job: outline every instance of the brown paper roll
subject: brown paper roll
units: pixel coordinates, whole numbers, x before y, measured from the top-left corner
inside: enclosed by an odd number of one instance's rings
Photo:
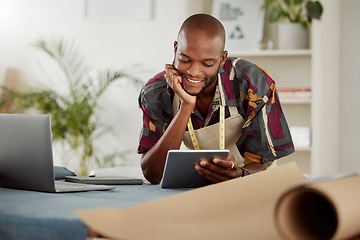
[[[218,240],[223,239],[257,239],[276,240],[280,239],[273,220],[273,213],[279,196],[284,192],[304,182],[306,179],[294,162],[244,177],[184,192],[138,205],[125,209],[110,208],[86,210],[79,210],[75,213],[95,232],[112,239],[152,240],[167,239],[175,240],[196,239]]]
[[[359,205],[360,201],[360,175],[355,175],[335,179],[318,181],[304,184],[286,192],[279,198],[275,210],[275,225],[282,236],[286,239],[348,239],[360,235],[360,209]]]

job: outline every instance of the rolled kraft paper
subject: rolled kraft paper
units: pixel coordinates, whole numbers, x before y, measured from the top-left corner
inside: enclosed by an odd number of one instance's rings
[[[346,239],[353,238],[360,235],[360,175],[355,175],[342,178],[309,183],[297,187],[283,194],[278,201],[275,210],[275,224],[280,234],[285,239],[342,239]]]
[[[176,194],[141,204],[125,209],[110,208],[102,209],[77,210],[76,214],[95,232],[112,239],[153,240],[166,239],[177,240],[200,239],[212,240],[235,239],[254,239],[279,240],[281,236],[277,233],[273,217],[274,210],[279,196],[284,192],[304,182],[306,178],[293,162],[241,178],[231,180]]]

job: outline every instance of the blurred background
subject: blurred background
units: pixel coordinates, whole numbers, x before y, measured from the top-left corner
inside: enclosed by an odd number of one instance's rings
[[[12,79],[15,69],[15,78],[29,86],[46,86],[66,95],[68,89],[64,85],[64,79],[54,61],[32,44],[40,39],[62,39],[76,47],[85,61],[90,65],[92,70],[103,70],[124,71],[144,83],[154,75],[163,70],[166,63],[171,63],[173,59],[173,43],[176,39],[179,28],[184,19],[194,13],[204,12],[216,15],[213,8],[220,1],[204,0],[142,0],[126,1],[118,0],[115,10],[111,8],[116,0],[0,0],[0,84],[4,84],[6,79]],[[360,0],[322,0],[324,11],[320,21],[313,21],[309,31],[309,46],[304,50],[279,50],[277,36],[278,28],[277,24],[269,24],[262,14],[257,16],[263,24],[259,29],[252,30],[261,34],[260,39],[265,37],[271,40],[272,46],[265,50],[261,50],[260,41],[257,49],[228,49],[231,56],[239,56],[261,64],[279,81],[278,88],[311,88],[311,100],[298,112],[298,104],[283,107],[290,114],[289,119],[296,119],[296,113],[306,115],[305,125],[312,131],[309,135],[311,145],[287,161],[296,160],[304,172],[314,174],[324,174],[345,171],[360,171],[358,152],[360,129],[358,122],[360,102],[357,97],[360,83],[356,70],[360,62],[360,33],[357,24],[360,20],[357,12],[360,7]],[[112,83],[99,100],[99,107],[96,114],[99,124],[112,127],[112,130],[94,139],[94,145],[104,153],[116,151],[124,153],[121,157],[115,157],[111,163],[102,167],[119,166],[139,166],[140,156],[136,153],[142,122],[142,116],[137,102],[140,86],[127,81],[117,81]],[[77,168],[78,159],[72,155],[65,156],[63,148],[54,142],[54,165],[67,165],[72,171]],[[304,81],[304,84],[295,85],[286,82],[295,75],[296,82]],[[294,65],[289,70],[286,64],[296,58]],[[88,169],[101,167],[93,162]],[[302,70],[306,72],[305,77],[301,77]]]

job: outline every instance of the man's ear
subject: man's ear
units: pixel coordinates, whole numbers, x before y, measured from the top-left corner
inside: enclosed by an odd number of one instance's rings
[[[221,58],[220,66],[224,66],[225,63],[228,55],[228,50],[227,52],[226,50],[222,53]]]
[[[174,41],[174,54],[176,54],[178,43],[177,41]]]

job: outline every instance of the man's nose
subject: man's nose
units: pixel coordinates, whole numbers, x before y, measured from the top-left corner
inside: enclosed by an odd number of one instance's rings
[[[195,77],[196,76],[200,75],[201,71],[201,67],[199,63],[192,63],[188,69],[187,68],[187,73],[190,75]]]

